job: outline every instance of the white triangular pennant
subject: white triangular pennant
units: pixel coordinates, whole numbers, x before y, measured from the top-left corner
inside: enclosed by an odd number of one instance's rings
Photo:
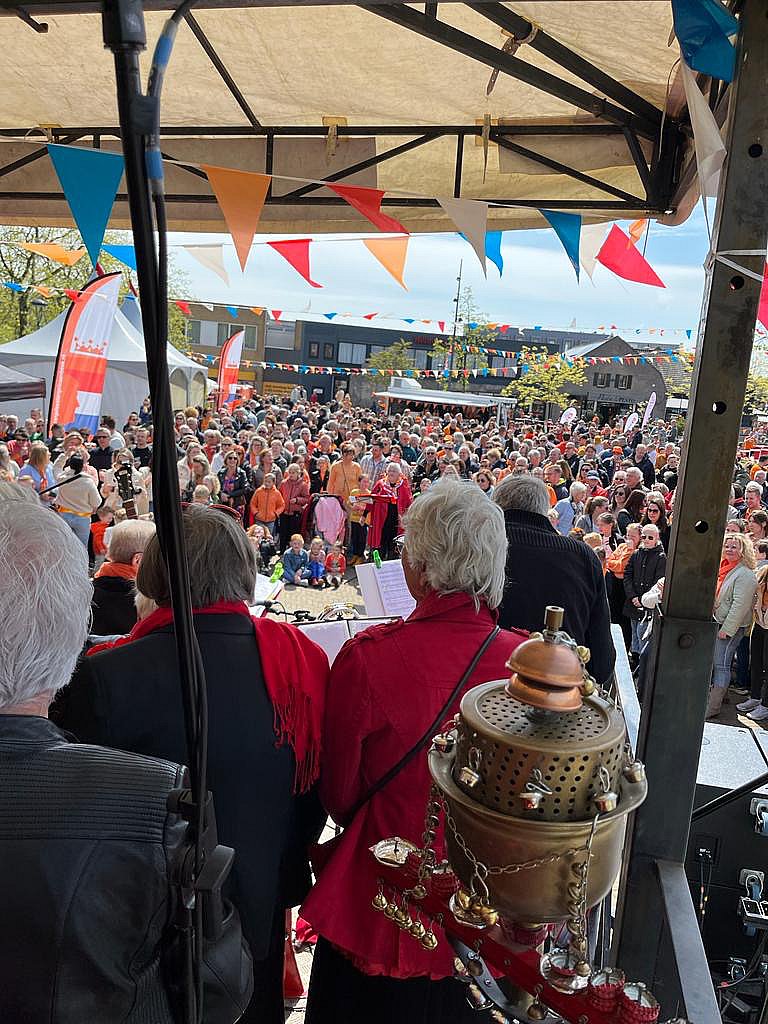
[[[183,249],[203,266],[217,274],[224,282],[227,286],[230,283],[228,274],[224,266],[223,257],[223,246],[220,244],[216,245],[183,246]]]
[[[694,74],[687,65],[681,54],[681,76],[693,131],[698,175],[702,197],[717,197],[719,176],[726,154],[726,148],[723,142],[717,122],[705,98],[698,87]]]
[[[589,225],[582,224],[580,237],[579,254],[579,261],[584,271],[591,279],[595,268],[597,255],[601,248],[606,237],[609,225],[605,224]]]
[[[486,272],[485,241],[487,226],[488,204],[482,201],[461,199],[450,197],[437,197],[438,202],[448,216],[471,245],[477,255],[485,276]]]

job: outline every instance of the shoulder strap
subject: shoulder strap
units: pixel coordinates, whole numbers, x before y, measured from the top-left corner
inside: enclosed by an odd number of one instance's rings
[[[500,626],[495,626],[474,655],[469,665],[434,719],[416,743],[405,753],[401,759],[376,781],[356,803],[345,817],[348,825],[367,803],[402,771],[426,745],[440,727],[448,711],[472,675],[481,658],[500,631]]]

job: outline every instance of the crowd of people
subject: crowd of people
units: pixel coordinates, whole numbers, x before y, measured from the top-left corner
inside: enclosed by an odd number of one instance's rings
[[[621,625],[641,692],[654,608],[662,599],[682,444],[678,425],[658,420],[626,432],[623,423],[514,421],[505,424],[472,411],[359,408],[343,390],[329,403],[310,403],[298,387],[288,398],[258,398],[232,408],[180,410],[174,424],[196,632],[208,683],[209,773],[221,841],[238,852],[226,893],[239,911],[252,960],[247,984],[228,996],[229,1018],[250,1021],[281,1022],[285,911],[297,906],[318,936],[307,1010],[308,1024],[345,1020],[460,1022],[471,1019],[447,952],[431,954],[369,909],[377,878],[367,848],[392,832],[419,843],[429,779],[424,757],[411,759],[386,785],[380,783],[438,712],[455,713],[461,694],[443,708],[469,663],[464,689],[506,675],[505,662],[529,631],[541,628],[546,605],[562,605],[565,631],[591,650],[590,670],[600,686],[609,682],[616,658],[610,624]],[[0,566],[10,583],[0,590],[0,794],[14,792],[33,755],[40,780],[56,774],[60,812],[47,833],[34,832],[18,869],[26,899],[40,887],[48,838],[67,838],[69,805],[108,800],[93,769],[94,747],[67,743],[67,737],[128,753],[108,762],[116,779],[124,769],[154,804],[146,823],[158,852],[151,897],[135,907],[131,876],[93,920],[85,900],[77,926],[108,938],[83,955],[96,976],[119,962],[121,1005],[152,1006],[159,1024],[172,1019],[156,992],[173,899],[161,900],[170,826],[165,801],[187,756],[167,573],[153,525],[153,412],[147,401],[120,426],[107,414],[94,434],[45,425],[37,411],[24,421],[0,413]],[[757,721],[768,719],[768,459],[758,435],[749,437],[737,459],[713,614],[718,626],[708,714],[716,715],[732,680],[745,688],[739,710]],[[330,668],[324,653],[295,627],[249,613],[257,572],[279,568],[287,587],[337,587],[357,562],[400,557],[416,610],[406,619],[364,630],[346,644]],[[59,1024],[50,976],[61,968],[55,953],[41,966],[15,973],[10,999],[20,1006],[31,983],[43,1015]],[[156,939],[156,964],[142,946],[142,971],[119,940],[120,913]],[[345,829],[310,877],[309,850],[329,814]],[[67,976],[70,1005],[90,1013],[88,971]],[[81,825],[77,842],[98,845],[101,828]],[[60,894],[72,884],[75,860],[61,865]],[[23,764],[11,755],[27,742]],[[117,838],[133,835],[124,822]],[[46,943],[45,929],[29,940]]]

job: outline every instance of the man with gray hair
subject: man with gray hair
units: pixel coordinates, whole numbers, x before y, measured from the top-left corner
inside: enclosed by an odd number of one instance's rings
[[[564,608],[563,629],[579,643],[589,647],[591,653],[590,670],[599,684],[604,685],[611,675],[616,658],[610,630],[610,617],[602,568],[593,550],[582,541],[561,536],[548,520],[549,498],[544,482],[530,475],[506,476],[495,488],[494,499],[504,512],[507,538],[507,552],[505,592],[500,609],[499,624],[506,628],[542,629],[546,606],[555,604]]]
[[[92,606],[92,635],[103,637],[129,633],[138,620],[134,601],[136,575],[146,546],[155,533],[154,523],[144,520],[127,520],[114,526],[111,531],[106,560],[97,571],[94,578],[94,592]]]
[[[91,594],[86,550],[67,525],[16,484],[0,484],[0,842],[0,904],[4,911],[0,936],[0,985],[3,1021],[46,1021],[52,1024],[124,1024],[127,1020],[170,1024],[179,1019],[169,984],[183,985],[173,940],[178,893],[170,877],[186,828],[166,807],[170,793],[186,784],[179,764],[71,742],[47,717],[55,693],[67,684],[88,632]],[[206,1006],[206,1019],[228,1024],[238,1019],[250,991],[228,991],[219,983],[216,1009]],[[239,981],[250,977],[232,933],[207,951]]]

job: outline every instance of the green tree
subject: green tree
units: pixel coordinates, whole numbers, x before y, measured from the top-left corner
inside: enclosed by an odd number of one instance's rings
[[[382,370],[396,370],[403,371],[415,369],[415,363],[410,351],[409,344],[405,339],[401,339],[381,351],[369,357],[366,365],[371,368]]]
[[[82,248],[81,236],[75,229],[36,227],[1,227],[0,232],[0,344],[21,337],[51,320],[67,307],[70,301],[63,293],[65,289],[80,290],[91,276],[91,261],[85,256],[73,266],[69,267],[20,248],[17,243],[56,243],[67,249]],[[186,349],[186,324],[183,315],[173,302],[169,302],[169,340],[179,349]],[[169,294],[175,297],[191,299],[189,279],[171,260],[169,264]],[[101,265],[106,272],[124,272],[121,300],[128,290],[128,272],[124,265],[102,252]],[[130,244],[130,234],[110,231],[104,238],[108,244]],[[18,292],[2,286],[3,281],[24,285],[27,290]],[[34,291],[34,286],[40,286],[51,291],[50,298]]]
[[[754,409],[763,409],[768,403],[768,377],[750,373],[748,376],[745,395],[745,406]]]
[[[460,372],[467,370],[479,370],[488,367],[488,358],[485,352],[466,352],[465,346],[482,348],[495,347],[497,337],[496,329],[488,326],[487,318],[480,311],[475,302],[471,287],[466,287],[462,293],[459,305],[459,319],[456,336],[448,339],[436,338],[429,353],[432,363],[432,368],[438,371],[445,369],[456,370]],[[463,391],[467,390],[467,379],[461,374],[456,384],[449,378],[438,378],[438,386],[444,391],[456,386]]]
[[[583,368],[579,365],[567,363],[557,355],[548,359],[546,349],[523,347],[518,356],[518,376],[503,389],[502,394],[517,397],[519,404],[527,409],[536,401],[545,404],[552,403],[562,408],[567,402],[569,397],[568,385],[579,387],[586,385],[586,378]]]

